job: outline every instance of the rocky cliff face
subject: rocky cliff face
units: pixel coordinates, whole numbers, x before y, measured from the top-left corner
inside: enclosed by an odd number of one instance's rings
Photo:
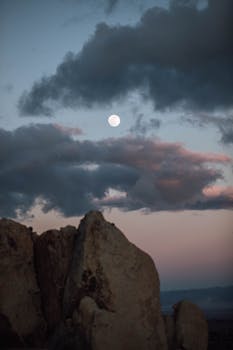
[[[64,300],[64,311],[66,317],[73,317],[74,313],[81,314],[77,324],[84,330],[91,349],[119,349],[123,350],[138,349],[166,349],[166,340],[160,310],[159,278],[153,262],[150,257],[128,241],[124,235],[113,225],[105,221],[101,213],[93,212],[85,217],[81,222],[78,235],[76,240],[72,262],[65,289]]]
[[[59,324],[62,317],[62,303],[65,285],[66,280],[72,257],[75,237],[76,237],[77,231],[75,227],[69,226],[60,230],[51,230],[44,233],[35,240],[35,264],[41,293],[44,315],[48,325],[49,331],[52,331]]]
[[[0,313],[2,321],[1,323],[7,330],[9,339],[10,338],[16,334],[22,343],[34,344],[38,345],[44,341],[46,325],[41,308],[41,301],[40,290],[37,282],[34,264],[33,234],[30,229],[20,224],[14,222],[10,220],[2,219],[0,222]]]
[[[170,317],[161,318],[158,273],[151,258],[131,243],[127,239],[114,225],[106,221],[100,212],[89,212],[81,222],[78,230],[70,226],[60,230],[52,230],[38,236],[24,226],[7,219],[0,220],[0,348],[8,348],[19,346],[24,347],[29,346],[33,347],[42,346],[53,349],[106,350],[110,349],[133,350],[199,349],[206,350],[207,329],[205,321],[198,308],[185,302],[177,305],[174,318]],[[199,344],[195,340],[200,333]]]

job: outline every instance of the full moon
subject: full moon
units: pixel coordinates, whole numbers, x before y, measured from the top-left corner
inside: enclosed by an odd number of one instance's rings
[[[120,122],[120,117],[117,115],[111,115],[110,117],[109,115],[108,122],[111,127],[115,127],[119,126]]]

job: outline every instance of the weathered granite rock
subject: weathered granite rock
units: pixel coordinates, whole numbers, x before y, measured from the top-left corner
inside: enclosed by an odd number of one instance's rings
[[[129,242],[123,234],[112,224],[105,221],[101,213],[97,212],[89,212],[81,222],[75,245],[71,267],[67,280],[64,297],[64,317],[73,317],[79,328],[84,330],[89,345],[92,350],[102,350],[107,349],[116,350],[167,349],[167,345],[164,326],[160,311],[159,278],[152,259],[145,253]]]
[[[207,322],[202,312],[199,307],[192,303],[188,301],[182,301],[175,305],[175,324],[176,342],[176,346],[178,349],[191,350],[207,350],[208,344],[208,327]]]
[[[7,219],[0,220],[0,348],[48,346],[52,350],[74,349],[85,350],[179,350],[207,350],[208,336],[207,323],[200,309],[195,305],[187,301],[180,302],[174,306],[174,317],[168,316],[161,317],[159,291],[159,278],[152,259],[146,254],[129,242],[123,234],[112,224],[105,221],[100,212],[89,212],[81,222],[78,231],[72,225],[59,230],[50,230],[38,237],[31,229]],[[46,323],[42,314],[42,309],[45,313],[50,332],[46,332]]]
[[[58,325],[61,320],[62,314],[61,312],[62,308],[62,302],[65,283],[72,256],[75,238],[77,231],[75,227],[71,226],[68,226],[59,230],[50,230],[37,237],[35,244],[35,259],[37,272],[44,312],[48,324],[49,330],[53,330]]]
[[[12,333],[16,334],[19,338],[24,340],[28,344],[40,344],[44,337],[46,325],[42,315],[41,306],[40,291],[37,282],[34,266],[34,259],[32,235],[32,231],[25,226],[17,223],[11,220],[3,219],[0,222],[0,313],[5,321],[5,328],[8,322],[7,330],[12,329]]]

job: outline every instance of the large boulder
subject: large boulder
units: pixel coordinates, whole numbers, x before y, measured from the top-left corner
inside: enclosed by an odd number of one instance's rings
[[[176,346],[178,349],[191,350],[207,350],[208,346],[208,325],[203,313],[198,306],[188,301],[184,300],[175,305],[175,324],[176,342]]]
[[[60,323],[62,315],[61,311],[62,309],[62,302],[65,283],[72,256],[74,244],[74,241],[77,231],[74,226],[68,226],[59,230],[49,230],[38,237],[35,242],[35,260],[42,300],[45,316],[48,323],[49,330],[52,330]]]
[[[149,256],[127,240],[123,233],[112,224],[105,221],[101,213],[97,212],[89,212],[80,224],[75,244],[72,261],[66,284],[64,296],[64,317],[68,319],[73,318],[73,322],[83,333],[89,346],[93,350],[117,349],[126,350],[158,349],[160,350],[167,349],[167,345],[164,326],[160,310],[160,286],[158,274],[152,260]]]
[[[46,325],[42,315],[41,306],[40,292],[37,281],[34,266],[33,235],[32,230],[23,225],[17,223],[11,220],[3,219],[0,222],[0,304],[1,326],[1,332],[6,333],[6,338],[10,334],[14,335],[14,339],[19,339],[28,344],[40,344],[43,340],[45,333]]]

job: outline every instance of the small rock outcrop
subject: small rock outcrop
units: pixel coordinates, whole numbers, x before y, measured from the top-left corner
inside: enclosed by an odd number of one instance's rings
[[[62,302],[65,284],[72,256],[74,244],[74,240],[77,233],[76,227],[68,226],[60,230],[49,230],[38,237],[35,242],[35,261],[39,284],[45,317],[48,324],[49,331],[52,331],[60,323],[62,316]]]
[[[202,312],[199,307],[192,303],[184,300],[175,305],[175,327],[176,341],[176,345],[178,349],[191,350],[206,350],[208,346],[208,327],[207,322]]]
[[[3,218],[0,222],[0,309],[2,329],[5,327],[5,331],[2,337],[9,337],[9,334],[15,334],[14,338],[17,338],[29,344],[40,344],[44,339],[46,325],[42,314],[40,292],[37,281],[34,266],[34,262],[33,235],[32,231],[25,226]]]
[[[193,304],[192,302],[183,300],[174,305],[173,308],[174,312],[173,315],[168,315],[164,316],[165,331],[167,336],[168,350],[176,350],[180,349],[187,350],[206,350],[208,346],[208,327],[207,322],[202,312],[197,305]]]
[[[77,313],[79,314],[78,325],[84,329],[89,344],[92,350],[113,349],[129,350],[144,349],[166,349],[166,341],[164,327],[160,310],[160,292],[159,277],[153,262],[149,256],[127,240],[123,233],[112,224],[104,220],[102,214],[98,212],[89,212],[81,222],[78,235],[75,244],[72,263],[65,288],[64,301],[64,309],[65,317],[71,317]]]
[[[123,233],[113,224],[106,221],[100,212],[89,212],[81,222],[78,229],[71,226],[57,230],[50,230],[39,236],[30,229],[9,219],[0,219],[0,349],[7,349],[21,347],[37,348],[42,347],[53,350],[75,349],[82,350],[199,350],[207,350],[208,333],[207,324],[203,315],[197,306],[187,301],[182,301],[175,305],[174,316],[162,316],[160,306],[160,285],[158,273],[152,260],[149,256],[127,240]]]

